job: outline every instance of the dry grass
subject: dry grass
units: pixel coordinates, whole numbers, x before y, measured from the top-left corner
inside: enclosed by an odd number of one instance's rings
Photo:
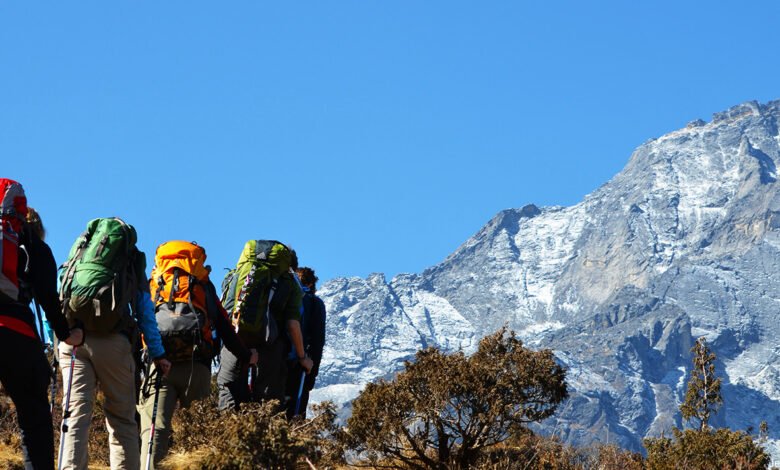
[[[7,445],[3,443],[0,443],[0,468],[11,470],[24,469],[24,466],[21,451],[16,447]]]
[[[335,427],[333,423],[335,416],[328,406],[311,420],[288,422],[283,415],[275,412],[276,403],[256,404],[245,404],[239,413],[217,411],[213,395],[210,399],[194,404],[188,409],[178,411],[174,417],[175,434],[173,451],[159,467],[172,470],[207,469],[311,469],[310,462],[318,469],[335,468],[340,456],[336,441],[330,438]]]
[[[216,393],[208,399],[194,404],[189,409],[178,410],[174,417],[174,443],[171,454],[161,467],[174,469],[231,468],[300,468],[311,469],[306,460],[316,462],[317,469],[338,468],[329,462],[338,461],[339,455],[333,439],[327,439],[327,435],[335,429],[333,422],[335,415],[331,409],[326,407],[315,419],[303,422],[288,423],[283,415],[273,413],[274,405],[249,404],[239,413],[219,413],[216,408]],[[0,468],[7,469],[23,468],[20,436],[13,404],[0,388]],[[99,393],[91,424],[89,444],[90,469],[100,470],[109,469],[108,438],[102,406],[103,400]],[[53,418],[55,447],[59,444],[59,429],[61,418],[62,387],[60,385]]]
[[[20,433],[18,426],[14,407],[9,397],[5,395],[4,390],[0,386],[0,468],[12,470],[20,469],[24,469],[21,447]]]
[[[22,462],[22,457],[20,435],[13,404],[0,386],[0,468],[14,468],[15,462]],[[89,447],[90,469],[101,470],[109,468],[109,456],[107,431],[102,406],[103,400],[102,395],[98,394],[90,429]],[[57,395],[53,413],[55,453],[56,458],[60,435],[60,427],[62,416],[62,378],[59,372],[57,378]]]
[[[207,448],[201,450],[192,452],[180,451],[170,453],[161,466],[166,469],[171,470],[199,470],[202,468],[200,464],[205,458],[208,452]]]

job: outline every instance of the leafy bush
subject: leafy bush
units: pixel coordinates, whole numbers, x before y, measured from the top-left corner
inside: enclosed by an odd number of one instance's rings
[[[547,350],[537,352],[526,349],[515,335],[504,328],[480,341],[478,350],[468,358],[463,353],[445,354],[434,348],[418,351],[415,362],[407,362],[404,370],[393,380],[369,384],[355,401],[344,438],[348,448],[363,454],[373,463],[390,459],[416,469],[468,468],[479,460],[481,451],[506,440],[513,434],[521,433],[527,423],[542,420],[552,415],[559,403],[567,397],[564,369],[557,364],[551,351]]]

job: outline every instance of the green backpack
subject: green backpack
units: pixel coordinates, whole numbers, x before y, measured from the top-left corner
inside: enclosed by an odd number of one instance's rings
[[[66,316],[71,323],[77,320],[82,322],[86,331],[94,333],[104,334],[117,332],[133,327],[134,323],[127,306],[135,303],[135,295],[140,287],[145,284],[145,256],[136,248],[137,236],[134,228],[118,218],[99,218],[88,222],[86,231],[80,235],[72,247],[67,260],[61,268],[60,281],[60,298]]]
[[[288,247],[278,241],[260,240],[250,240],[245,245],[235,269],[228,272],[222,284],[222,304],[230,314],[239,336],[248,346],[259,347],[273,343],[278,338],[279,330],[273,313],[284,307],[284,303],[290,296],[290,283],[281,278],[288,276],[293,254]]]

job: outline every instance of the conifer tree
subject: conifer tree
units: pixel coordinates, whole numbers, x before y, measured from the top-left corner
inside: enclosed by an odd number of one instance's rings
[[[723,402],[721,394],[721,379],[716,377],[714,363],[716,356],[709,349],[704,338],[699,338],[692,349],[694,366],[690,376],[684,401],[679,408],[683,418],[698,424],[698,428],[681,430],[676,427],[672,429],[672,437],[647,438],[643,441],[647,451],[646,469],[651,470],[676,470],[681,469],[700,470],[721,469],[764,470],[768,468],[771,461],[770,455],[762,446],[767,430],[766,424],[762,422],[757,442],[751,432],[733,431],[725,428],[713,429],[709,426],[709,420]]]
[[[684,401],[680,408],[682,416],[685,420],[697,422],[699,431],[704,431],[708,429],[710,416],[715,414],[722,403],[721,388],[721,378],[715,376],[715,354],[711,352],[704,337],[700,337],[692,349],[693,357],[693,365]]]

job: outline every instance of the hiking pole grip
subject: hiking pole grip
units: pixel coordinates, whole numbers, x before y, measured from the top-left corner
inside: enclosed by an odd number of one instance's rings
[[[250,365],[248,368],[248,389],[250,393],[250,397],[249,400],[250,402],[254,401],[254,395],[255,381],[257,366],[255,365]]]
[[[155,368],[155,390],[152,414],[148,450],[145,467],[145,470],[150,470],[151,466],[153,451],[153,447],[156,424],[156,420],[158,409],[159,397],[159,393],[161,386],[162,376],[157,368]]]
[[[300,407],[302,396],[305,380],[307,374],[305,369],[304,369],[301,374],[300,382],[299,387],[297,398],[294,415],[298,416],[300,409]]]
[[[78,346],[73,346],[71,354],[70,363],[69,376],[64,405],[60,435],[60,442],[58,462],[58,470],[62,470],[63,462],[65,439],[65,435],[68,431],[68,426],[67,421],[71,414],[70,405],[70,401],[75,365],[76,353]]]

